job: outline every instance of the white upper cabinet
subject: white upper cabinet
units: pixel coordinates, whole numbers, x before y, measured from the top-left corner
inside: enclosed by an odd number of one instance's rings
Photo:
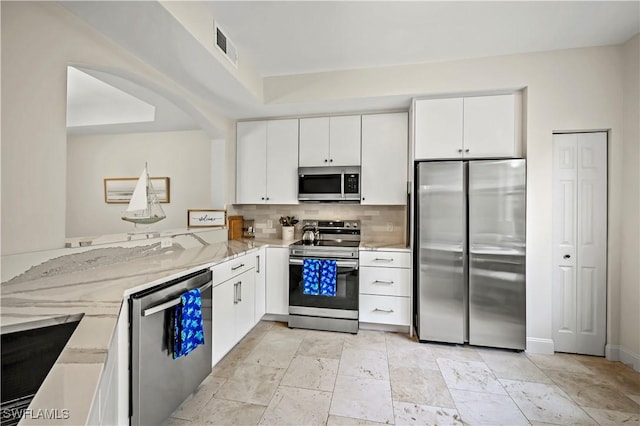
[[[362,156],[361,179],[361,204],[374,205],[401,205],[406,204],[407,194],[407,165],[408,143],[408,113],[392,113],[384,114],[362,115]]]
[[[360,165],[361,123],[360,115],[345,116],[310,118],[300,119],[299,162],[299,167],[324,166],[355,166]]]
[[[458,158],[462,155],[463,137],[463,98],[452,98],[450,99],[439,99],[419,100],[415,102],[415,159],[448,158]]]
[[[521,155],[520,103],[521,99],[519,94],[457,98],[416,100],[414,109],[415,125],[414,152],[416,160],[425,159],[452,159],[517,157]]]
[[[236,181],[236,204],[297,204],[298,130],[298,120],[293,118],[288,120],[278,120],[243,122],[237,123],[237,158]]]

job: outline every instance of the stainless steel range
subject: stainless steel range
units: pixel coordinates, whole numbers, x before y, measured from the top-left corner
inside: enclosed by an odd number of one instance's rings
[[[343,221],[339,220],[304,220],[305,239],[290,245],[289,276],[289,327],[357,333],[358,327],[359,292],[359,273],[358,250],[360,242],[360,220]],[[314,262],[321,265],[328,264],[331,269],[335,261],[335,281],[331,283],[332,291],[327,294],[309,292],[305,285],[304,266]],[[311,239],[306,237],[312,235]]]

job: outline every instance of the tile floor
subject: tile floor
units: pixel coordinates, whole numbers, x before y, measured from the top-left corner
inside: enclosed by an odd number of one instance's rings
[[[560,354],[546,356],[480,348],[416,343],[406,335],[362,330],[356,335],[305,330],[288,329],[284,323],[262,321],[217,365],[195,394],[173,413],[168,425],[308,425],[445,424],[518,425],[523,424],[640,425],[640,375],[627,366],[595,357]]]

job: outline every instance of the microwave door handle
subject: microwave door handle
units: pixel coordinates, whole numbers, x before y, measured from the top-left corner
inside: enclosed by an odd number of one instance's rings
[[[345,183],[345,174],[343,171],[341,174],[341,186],[340,191],[341,189],[341,194],[340,196],[343,200],[345,197],[345,193],[344,189]]]

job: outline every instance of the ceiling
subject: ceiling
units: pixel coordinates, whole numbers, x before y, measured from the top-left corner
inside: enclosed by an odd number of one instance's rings
[[[430,62],[623,43],[639,31],[640,24],[640,2],[544,1],[489,2],[381,1],[372,2],[344,1],[303,1],[297,2],[277,1],[215,1],[207,3],[219,24],[236,44],[240,55],[249,56],[263,76],[270,76]]]
[[[203,12],[209,11],[237,48],[239,57],[253,63],[261,77],[428,62],[623,43],[640,31],[640,2],[584,1],[554,2],[481,2],[379,1],[373,2],[345,1],[205,1]],[[226,67],[157,1],[62,1],[62,5],[98,31],[209,103],[212,109],[224,116],[234,119],[320,114],[408,108],[410,96],[391,96],[333,101],[265,104],[228,71]]]

